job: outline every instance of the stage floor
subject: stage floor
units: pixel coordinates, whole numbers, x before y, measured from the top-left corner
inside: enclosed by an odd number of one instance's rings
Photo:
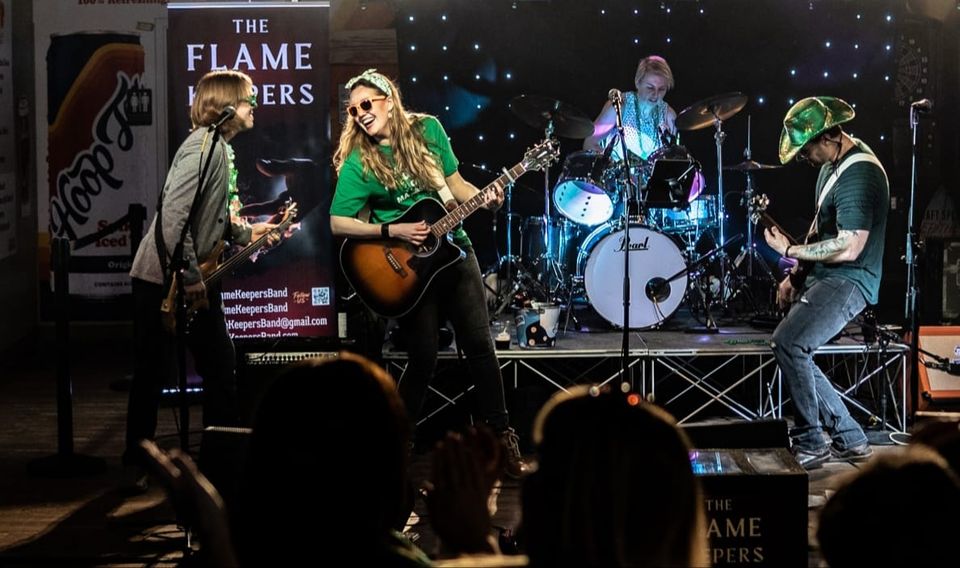
[[[553,390],[564,390],[575,384],[594,384],[632,390],[672,411],[681,423],[720,416],[750,420],[781,417],[789,399],[770,348],[772,330],[740,325],[720,326],[716,333],[688,332],[689,322],[673,318],[664,329],[632,331],[628,334],[627,379],[622,378],[624,334],[616,330],[584,332],[576,331],[558,332],[554,347],[519,348],[516,333],[512,333],[510,348],[497,350],[509,397],[511,389],[522,390],[534,382]],[[900,432],[906,431],[906,380],[909,346],[893,342],[884,346],[864,341],[860,327],[853,324],[815,353],[816,361],[838,388],[861,422]],[[437,378],[430,389],[434,398],[423,421],[457,404],[472,388],[461,369],[455,343],[440,351]],[[389,370],[399,378],[403,376],[407,353],[387,344],[382,355]]]

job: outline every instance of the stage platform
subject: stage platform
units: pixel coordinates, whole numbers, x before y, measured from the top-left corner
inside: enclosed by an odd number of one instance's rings
[[[549,394],[579,384],[596,384],[633,390],[671,411],[681,423],[721,416],[750,420],[780,418],[789,399],[769,345],[772,332],[743,326],[721,328],[719,333],[706,334],[672,330],[633,331],[628,335],[630,377],[625,381],[620,379],[622,334],[618,331],[584,333],[571,331],[558,335],[554,348],[520,349],[514,336],[510,348],[497,351],[508,393],[536,383],[548,386]],[[901,344],[868,345],[851,333],[845,334],[817,350],[816,361],[839,390],[856,418],[862,423],[900,433],[907,430],[906,392],[909,346]],[[421,423],[457,404],[473,389],[454,345],[440,352],[437,373]],[[382,354],[389,371],[402,380],[407,354],[387,346]]]

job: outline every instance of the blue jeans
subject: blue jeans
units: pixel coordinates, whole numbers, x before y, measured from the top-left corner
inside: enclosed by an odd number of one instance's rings
[[[773,333],[771,346],[795,408],[795,425],[790,434],[795,448],[807,451],[821,451],[825,448],[824,431],[828,434],[837,448],[842,450],[865,443],[867,439],[861,427],[851,416],[841,397],[813,359],[814,352],[844,328],[867,305],[864,296],[852,281],[837,277],[828,277],[816,282],[805,291]]]
[[[495,431],[507,429],[508,422],[502,378],[491,335],[482,278],[476,257],[472,249],[468,249],[465,260],[445,269],[437,275],[416,307],[399,320],[406,341],[408,354],[408,365],[399,382],[398,389],[407,409],[411,421],[415,424],[420,414],[428,386],[433,376],[437,361],[439,328],[444,321],[440,318],[448,318],[453,325],[457,344],[465,355],[471,378],[476,386],[479,406],[483,421]]]

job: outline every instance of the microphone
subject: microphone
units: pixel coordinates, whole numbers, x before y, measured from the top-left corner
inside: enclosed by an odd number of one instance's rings
[[[236,112],[236,108],[231,105],[227,105],[222,111],[215,121],[209,126],[209,131],[217,130],[221,125],[235,116]]]
[[[622,94],[617,88],[611,88],[608,93],[608,98],[612,104],[618,107],[622,104]]]
[[[664,302],[671,294],[670,282],[662,277],[654,277],[649,280],[645,287],[645,293],[648,298],[656,303]]]
[[[920,112],[931,112],[933,109],[933,103],[929,98],[925,98],[911,103],[910,107]]]

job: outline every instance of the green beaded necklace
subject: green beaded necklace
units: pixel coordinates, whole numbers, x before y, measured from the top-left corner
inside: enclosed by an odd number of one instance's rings
[[[240,201],[238,187],[238,171],[235,165],[235,153],[232,147],[229,143],[224,143],[226,148],[227,167],[229,172],[228,180],[227,193],[228,197],[227,206],[228,213],[237,217],[242,206]]]

